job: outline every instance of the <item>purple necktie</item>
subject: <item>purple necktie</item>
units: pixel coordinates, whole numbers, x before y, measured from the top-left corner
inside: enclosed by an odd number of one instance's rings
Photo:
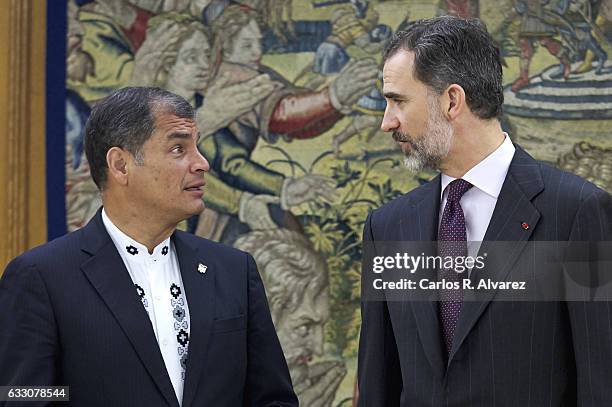
[[[443,266],[448,257],[454,258],[467,256],[467,245],[466,228],[464,214],[460,204],[460,200],[464,193],[472,187],[470,183],[461,179],[456,179],[447,186],[448,194],[439,229],[438,240],[438,254],[442,259]],[[450,353],[456,326],[462,306],[463,296],[463,290],[447,289],[442,288],[439,292],[439,311],[442,328],[442,332],[447,352]],[[460,282],[464,277],[452,268],[446,268],[442,267],[440,271],[440,278],[450,282]]]

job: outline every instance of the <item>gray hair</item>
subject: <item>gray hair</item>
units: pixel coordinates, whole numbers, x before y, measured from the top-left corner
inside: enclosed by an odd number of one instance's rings
[[[127,87],[118,90],[96,103],[86,123],[84,144],[91,175],[98,188],[102,191],[106,187],[108,166],[106,159],[107,151],[113,147],[119,147],[128,151],[135,157],[137,162],[143,164],[142,146],[152,135],[155,129],[155,121],[158,114],[167,113],[181,118],[195,120],[194,108],[182,97],[160,88],[146,87]]]
[[[443,16],[434,18],[420,20],[410,23],[405,29],[394,34],[387,44],[383,52],[383,58],[385,62],[400,50],[411,51],[415,54],[413,73],[417,79],[439,94],[452,84],[457,84],[465,90],[467,104],[472,112],[481,119],[501,118],[503,101],[502,68],[499,50],[483,23],[477,19],[467,19],[451,16]]]

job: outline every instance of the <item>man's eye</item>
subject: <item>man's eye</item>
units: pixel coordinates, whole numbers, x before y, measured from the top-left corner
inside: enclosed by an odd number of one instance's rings
[[[184,149],[183,148],[182,146],[178,145],[172,148],[171,152],[178,153],[182,153]]]
[[[303,337],[308,335],[310,330],[310,325],[308,324],[302,324],[296,328],[296,332],[299,333],[297,334]]]

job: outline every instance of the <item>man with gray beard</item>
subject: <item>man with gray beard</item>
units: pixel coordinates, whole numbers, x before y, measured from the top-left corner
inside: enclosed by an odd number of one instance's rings
[[[609,194],[584,179],[538,162],[503,133],[499,120],[503,102],[502,71],[499,53],[484,25],[478,20],[446,16],[415,22],[393,36],[383,53],[383,92],[388,104],[380,127],[391,134],[406,156],[405,163],[410,170],[433,169],[441,173],[433,180],[371,212],[364,225],[364,255],[388,250],[389,242],[421,242],[440,258],[476,256],[482,248],[492,248],[491,242],[512,242],[516,250],[488,259],[483,270],[471,269],[465,277],[448,265],[432,271],[434,279],[450,282],[489,278],[499,281],[513,281],[526,273],[535,273],[527,241],[584,242],[597,245],[612,240],[612,200]],[[436,291],[431,297],[399,297],[389,290],[376,293],[372,286],[372,269],[365,259],[362,274],[362,323],[358,367],[359,407],[413,406],[493,407],[502,406],[612,406],[612,394],[606,387],[612,381],[611,308],[610,301],[544,301],[535,297],[525,301],[497,301],[501,292],[473,293],[460,284]]]

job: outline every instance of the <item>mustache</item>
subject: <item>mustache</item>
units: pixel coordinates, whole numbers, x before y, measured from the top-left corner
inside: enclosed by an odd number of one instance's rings
[[[394,132],[393,130],[392,136],[393,140],[397,142],[410,142],[410,141],[407,135],[401,131],[395,130]]]

